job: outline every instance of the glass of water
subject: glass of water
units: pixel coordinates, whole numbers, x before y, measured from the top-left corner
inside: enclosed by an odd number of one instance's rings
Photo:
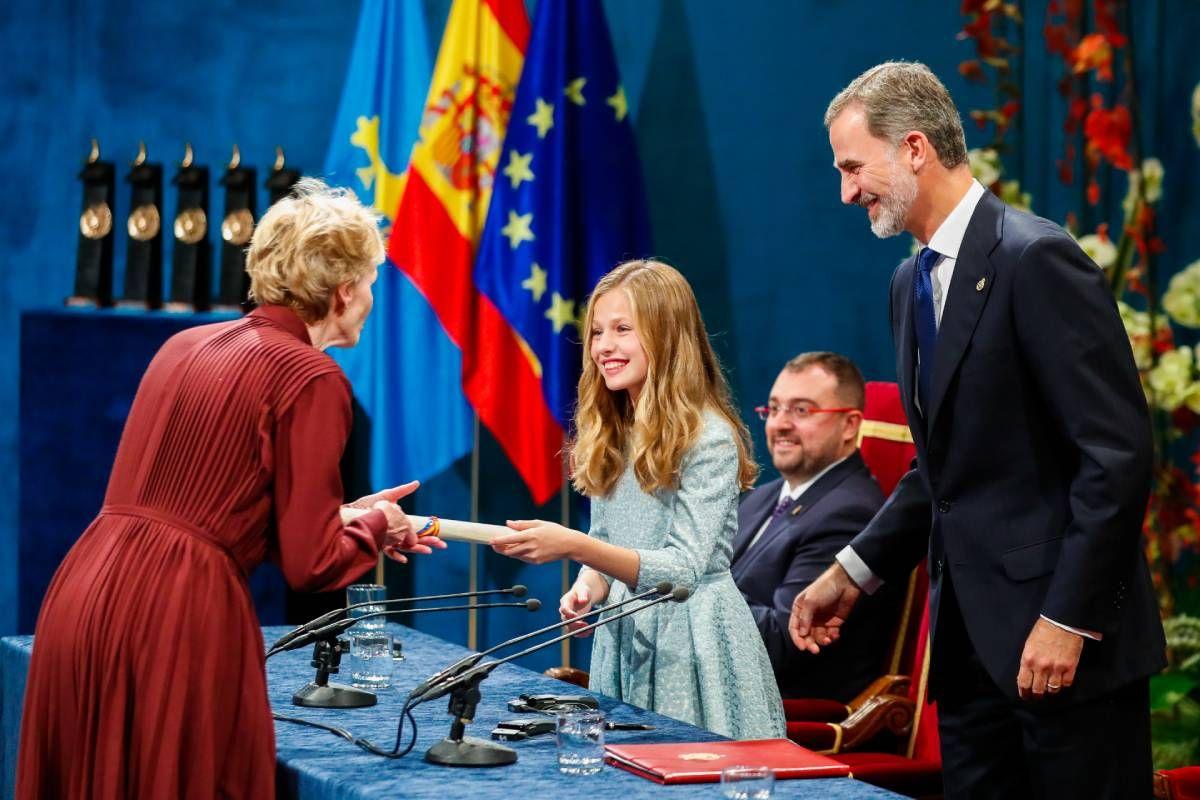
[[[369,603],[373,604],[358,608],[350,608],[347,615],[351,618],[359,618],[367,614],[385,611],[389,607],[379,604],[386,599],[386,587],[378,584],[354,584],[347,587],[347,607],[363,603]],[[357,623],[351,631],[383,630],[385,626],[385,617],[377,617]]]
[[[558,714],[557,718],[556,739],[558,765],[561,773],[573,775],[590,775],[598,773],[602,769],[604,756],[604,741],[605,715],[603,711],[589,710]]]
[[[771,768],[739,765],[726,768],[722,770],[720,783],[723,797],[729,800],[768,800],[772,797],[774,785],[774,775]]]
[[[391,684],[393,666],[392,639],[391,635],[385,631],[359,631],[351,630],[350,666],[351,682],[356,687],[372,690],[388,688]]]

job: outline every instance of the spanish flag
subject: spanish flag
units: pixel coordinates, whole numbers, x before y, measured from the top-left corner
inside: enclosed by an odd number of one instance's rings
[[[561,452],[564,433],[543,397],[538,362],[490,299],[480,293],[473,276],[475,254],[485,222],[529,38],[529,22],[522,0],[454,0],[435,66],[416,145],[410,155],[408,180],[393,227],[388,256],[407,273],[432,307],[446,332],[463,354],[463,391],[482,421],[494,435],[539,504],[546,502],[562,486]],[[409,376],[410,386],[419,384],[420,376]]]

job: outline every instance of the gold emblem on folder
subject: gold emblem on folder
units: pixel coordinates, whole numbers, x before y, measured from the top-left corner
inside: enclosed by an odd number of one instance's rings
[[[230,212],[224,219],[221,226],[222,238],[227,242],[236,246],[244,246],[250,241],[254,227],[254,217],[248,209],[243,208]]]
[[[705,752],[696,752],[692,753],[685,753],[678,756],[680,760],[693,761],[713,761],[721,759],[723,756],[717,753]]]
[[[207,232],[207,218],[202,208],[194,207],[180,211],[174,222],[174,233],[177,240],[187,244],[194,244],[202,240]]]
[[[80,231],[84,237],[94,240],[102,239],[109,234],[112,228],[112,213],[106,202],[101,201],[89,205],[80,215]]]
[[[146,204],[138,207],[129,215],[127,228],[130,237],[138,241],[148,241],[154,238],[160,231],[161,222],[158,210],[153,204]]]

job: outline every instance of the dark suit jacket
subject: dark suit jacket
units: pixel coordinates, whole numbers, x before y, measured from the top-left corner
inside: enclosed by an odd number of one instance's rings
[[[820,478],[799,497],[797,505],[748,550],[746,546],[769,517],[780,496],[781,478],[764,485],[746,495],[739,506],[739,523],[731,567],[733,578],[746,598],[764,640],[783,697],[815,697],[850,700],[882,671],[896,618],[898,593],[890,587],[856,609],[837,645],[816,656],[797,650],[788,633],[788,621],[794,597],[826,569],[838,551],[865,527],[882,505],[884,498],[857,451]]]
[[[990,193],[984,194],[971,219],[956,263],[939,332],[931,396],[924,414],[914,405],[916,353],[913,317],[914,256],[900,265],[891,283],[891,319],[896,346],[898,380],[917,448],[918,468],[905,476],[872,524],[851,543],[876,575],[897,582],[927,551],[931,583],[932,691],[937,692],[939,672],[954,673],[938,616],[944,586],[951,586],[973,648],[999,689],[1015,697],[1019,660],[1027,636],[1040,614],[1069,626],[1100,632],[1104,640],[1085,642],[1074,688],[1061,697],[1068,702],[1085,701],[1164,667],[1165,642],[1139,536],[1150,485],[1152,446],[1146,403],[1125,333],[1104,275],[1060,226],[1006,206]]]

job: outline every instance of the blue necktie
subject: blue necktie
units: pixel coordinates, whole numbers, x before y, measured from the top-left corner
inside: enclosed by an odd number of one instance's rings
[[[932,386],[938,330],[931,278],[931,270],[941,255],[927,246],[920,252],[914,283],[915,302],[914,307],[914,327],[917,341],[919,357],[918,380],[918,398],[923,415],[927,416],[932,396]]]

